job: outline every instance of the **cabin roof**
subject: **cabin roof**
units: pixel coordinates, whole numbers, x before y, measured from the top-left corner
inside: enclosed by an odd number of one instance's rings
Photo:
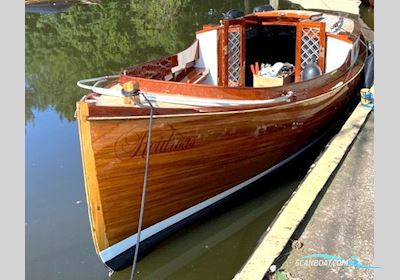
[[[326,22],[326,32],[331,33],[338,33],[343,32],[353,33],[355,28],[354,27],[354,21],[351,19],[332,14],[319,12],[315,11],[295,10],[280,10],[276,11],[269,11],[249,14],[243,17],[246,21],[267,22],[273,21],[302,22],[306,21],[321,22]],[[338,25],[340,25],[340,30],[338,30]]]
[[[314,11],[300,10],[278,10],[274,11],[270,11],[254,13],[248,14],[241,18],[233,19],[229,20],[230,22],[246,20],[246,22],[263,23],[274,23],[279,21],[284,22],[292,22],[292,24],[296,22],[310,21],[319,22],[326,22],[326,27],[325,32],[330,33],[339,33],[346,32],[351,34],[356,31],[357,35],[359,32],[358,28],[355,28],[355,24],[352,19],[333,14]],[[196,35],[197,34],[221,28],[223,27],[223,25],[213,24],[205,24],[201,30],[196,31]],[[341,20],[340,25],[341,26],[340,30],[336,28]]]
[[[289,20],[297,20],[295,21],[310,19],[318,15],[323,15],[319,12],[310,11],[296,10],[281,10],[277,11],[270,11],[254,13],[244,16],[245,19],[252,20],[270,19]]]

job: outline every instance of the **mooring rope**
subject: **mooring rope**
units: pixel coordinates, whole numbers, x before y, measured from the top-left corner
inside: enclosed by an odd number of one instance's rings
[[[146,195],[148,175],[149,160],[150,156],[150,152],[152,133],[153,108],[151,103],[143,92],[139,91],[137,94],[141,94],[149,105],[150,109],[148,129],[148,139],[146,149],[146,153],[145,168],[143,186],[142,190],[141,205],[139,218],[138,225],[137,235],[137,239],[132,267],[131,273],[130,280],[133,280],[136,267],[139,249],[140,239],[142,227],[144,212],[145,201]],[[132,96],[130,96],[131,100],[134,102]]]

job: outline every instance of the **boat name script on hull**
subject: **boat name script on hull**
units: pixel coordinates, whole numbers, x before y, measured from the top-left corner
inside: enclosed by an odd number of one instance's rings
[[[148,131],[138,133],[133,130],[122,136],[114,143],[114,151],[116,156],[121,160],[127,160],[133,158],[137,156],[145,157],[148,138]],[[177,133],[176,129],[171,126],[169,127],[172,129],[164,131],[166,132],[165,136],[156,137],[160,140],[155,140],[154,137],[151,142],[150,151],[151,154],[158,154],[178,151],[191,149],[195,146],[196,142],[196,138],[192,136],[184,136]],[[160,132],[158,130],[158,135]]]

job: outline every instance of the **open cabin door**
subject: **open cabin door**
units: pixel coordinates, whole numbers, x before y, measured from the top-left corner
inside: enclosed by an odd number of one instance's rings
[[[296,81],[301,81],[301,72],[308,63],[314,62],[318,64],[324,74],[325,66],[325,57],[326,43],[325,26],[325,22],[300,22],[297,24],[296,39],[296,52],[295,73],[295,77]]]
[[[222,40],[220,56],[221,61],[220,74],[219,72],[221,78],[220,85],[233,87],[244,86],[245,82],[245,21],[240,19],[235,20],[224,20],[224,27],[222,33]]]

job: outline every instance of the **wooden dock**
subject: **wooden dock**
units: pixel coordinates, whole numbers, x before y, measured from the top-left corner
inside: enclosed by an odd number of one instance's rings
[[[233,280],[262,280],[288,243],[297,228],[313,204],[318,195],[331,177],[348,151],[350,147],[366,120],[372,110],[359,104],[344,125],[340,131],[331,141],[328,147],[312,167],[307,175],[280,212],[272,225],[267,229],[266,233],[260,241],[258,246],[241,270],[237,274]]]

